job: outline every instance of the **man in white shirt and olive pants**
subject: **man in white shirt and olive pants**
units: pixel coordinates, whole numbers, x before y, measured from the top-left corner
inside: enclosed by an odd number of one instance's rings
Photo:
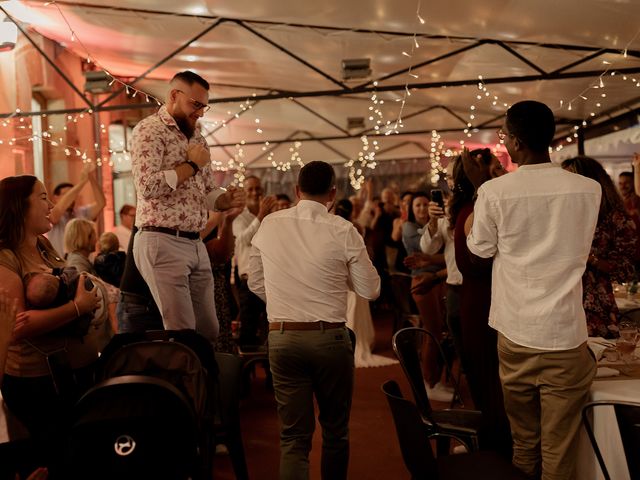
[[[323,435],[321,470],[323,479],[346,480],[349,455],[348,425],[352,395],[354,366],[353,347],[346,325],[347,290],[352,289],[359,295],[370,300],[376,299],[380,291],[380,279],[367,254],[364,242],[352,223],[328,212],[328,206],[335,201],[335,174],[332,167],[324,162],[313,161],[300,170],[296,191],[300,201],[295,207],[270,214],[262,222],[252,242],[253,248],[250,259],[249,288],[266,302],[269,325],[269,358],[281,427],[280,480],[309,479],[309,455],[315,423],[313,396],[317,400]]]
[[[483,258],[494,257],[492,277],[492,293],[489,325],[498,331],[499,372],[503,388],[505,408],[510,422],[514,444],[513,464],[533,478],[575,479],[576,445],[581,409],[587,400],[596,368],[594,358],[587,346],[587,327],[582,302],[582,280],[598,216],[601,194],[600,185],[591,179],[565,171],[550,161],[548,149],[555,132],[554,113],[545,105],[531,100],[514,104],[507,112],[500,135],[512,160],[520,166],[515,172],[484,182],[488,177],[486,169],[465,151],[463,158],[465,172],[478,191],[472,227],[466,241],[471,253]]]

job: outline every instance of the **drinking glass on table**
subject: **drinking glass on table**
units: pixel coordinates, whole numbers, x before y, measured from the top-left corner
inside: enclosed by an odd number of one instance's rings
[[[624,322],[619,325],[619,337],[616,343],[616,348],[620,354],[624,362],[628,363],[637,358],[634,355],[639,336],[638,327],[632,323],[628,322]]]

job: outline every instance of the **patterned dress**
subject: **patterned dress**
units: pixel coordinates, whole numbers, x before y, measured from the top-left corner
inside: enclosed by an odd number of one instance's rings
[[[219,324],[219,332],[215,344],[215,349],[217,352],[230,353],[236,353],[236,345],[233,339],[232,322],[236,317],[238,313],[237,305],[232,290],[230,283],[231,269],[231,260],[224,263],[217,263],[211,260],[211,265],[214,282],[214,298],[217,316]],[[202,241],[205,243],[216,238],[218,233],[218,228],[216,228]]]
[[[597,258],[599,262],[608,263],[611,267],[611,273],[604,272],[588,262],[583,278],[583,303],[587,319],[587,325],[589,336],[610,336],[611,332],[607,327],[618,323],[618,310],[613,292],[612,282],[628,282],[634,274],[633,262],[636,250],[637,238],[636,226],[629,216],[621,210],[611,211],[606,217],[600,217],[597,224],[591,249],[590,255]]]

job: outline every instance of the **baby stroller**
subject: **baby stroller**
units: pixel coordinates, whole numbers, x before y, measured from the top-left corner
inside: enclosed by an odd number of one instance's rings
[[[192,330],[118,334],[114,337],[101,354],[96,377],[99,383],[82,397],[75,408],[67,447],[66,464],[67,478],[112,478],[197,479],[212,478],[213,453],[215,448],[213,424],[215,387],[218,370],[212,345],[208,341]]]

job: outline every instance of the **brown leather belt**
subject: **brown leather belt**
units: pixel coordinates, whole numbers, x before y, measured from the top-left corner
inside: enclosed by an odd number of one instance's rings
[[[182,231],[174,229],[164,227],[152,226],[144,226],[139,229],[143,231],[157,232],[179,237],[195,240],[200,238],[200,232],[194,232]]]
[[[317,321],[313,322],[275,322],[269,323],[269,331],[282,330],[317,330],[341,328],[345,327],[345,322],[336,322]]]

